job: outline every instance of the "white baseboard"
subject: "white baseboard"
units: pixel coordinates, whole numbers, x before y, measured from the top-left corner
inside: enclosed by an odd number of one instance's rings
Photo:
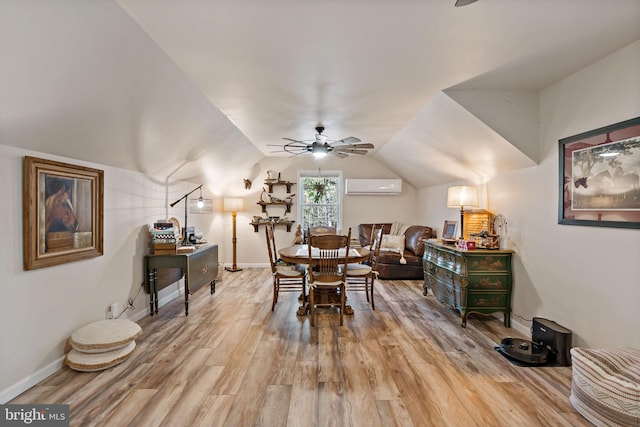
[[[0,404],[4,404],[13,399],[58,371],[64,367],[64,360],[66,356],[62,356],[54,361],[13,385],[0,392]],[[176,290],[158,300],[158,307],[162,306],[184,295],[184,288],[176,289]],[[134,322],[136,322],[150,314],[150,310],[148,306],[143,310],[141,310],[126,318]]]
[[[0,392],[0,402],[4,404],[34,386],[59,370],[63,367],[65,356],[62,356],[41,369],[32,374],[15,384]]]

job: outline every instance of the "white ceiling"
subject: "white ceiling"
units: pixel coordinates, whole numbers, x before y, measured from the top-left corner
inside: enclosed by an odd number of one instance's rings
[[[483,179],[495,172],[535,164],[537,156],[516,149],[491,129],[483,128],[476,118],[440,93],[448,88],[493,90],[534,93],[594,61],[640,38],[640,1],[632,0],[485,0],[463,7],[454,7],[455,0],[282,0],[265,2],[261,0],[197,1],[117,0],[239,130],[267,156],[277,155],[267,144],[281,143],[284,136],[299,139],[313,138],[315,124],[323,124],[329,137],[337,139],[353,135],[376,145],[375,155],[385,164],[418,187],[459,179]],[[426,175],[424,167],[434,168],[434,173]],[[411,168],[420,168],[421,172],[410,174]]]
[[[377,146],[370,155],[417,188],[460,180],[481,181],[498,172],[535,165],[539,161],[537,149],[537,92],[557,81],[640,38],[640,0],[484,0],[456,9],[454,0],[121,0],[97,3],[80,0],[4,0],[0,5],[0,67],[4,93],[0,100],[2,143],[194,182],[215,182],[221,190],[255,172],[263,156],[283,156],[267,145],[285,142],[282,138],[312,139],[318,124],[325,125],[325,135],[336,140],[352,135]]]

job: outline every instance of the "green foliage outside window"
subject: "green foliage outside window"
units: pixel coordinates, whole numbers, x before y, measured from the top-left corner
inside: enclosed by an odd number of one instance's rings
[[[322,177],[302,177],[302,190],[301,209],[302,227],[305,229],[311,226],[337,226],[338,222],[339,203],[338,184],[339,177],[329,176]]]

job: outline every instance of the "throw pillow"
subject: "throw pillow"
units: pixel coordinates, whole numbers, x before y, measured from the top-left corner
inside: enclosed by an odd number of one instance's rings
[[[396,252],[400,253],[404,250],[405,244],[405,235],[398,235],[384,234],[382,237],[381,250],[387,250]]]

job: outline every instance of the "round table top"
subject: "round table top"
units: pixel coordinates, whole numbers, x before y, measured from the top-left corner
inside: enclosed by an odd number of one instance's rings
[[[300,264],[308,264],[308,247],[305,243],[300,245],[294,245],[280,249],[278,253],[281,259],[287,263]],[[369,256],[369,250],[364,248],[350,248],[349,255],[347,258],[347,263],[358,263],[366,260]]]

